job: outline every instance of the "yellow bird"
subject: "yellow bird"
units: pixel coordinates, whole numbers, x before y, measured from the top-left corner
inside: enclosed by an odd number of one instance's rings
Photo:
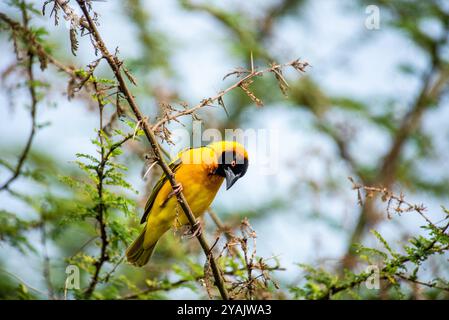
[[[179,154],[177,159],[170,164],[171,168],[180,187],[173,190],[170,183],[164,174],[155,186],[147,202],[141,222],[146,224],[142,232],[126,251],[127,260],[137,266],[143,266],[148,262],[158,241],[162,235],[172,227],[178,227],[188,224],[188,220],[178,203],[176,197],[176,192],[182,191],[195,217],[201,216],[209,207],[216,195],[222,183],[226,178],[226,189],[230,188],[238,179],[245,175],[248,168],[248,154],[244,147],[237,142],[219,141],[207,146],[184,151]]]

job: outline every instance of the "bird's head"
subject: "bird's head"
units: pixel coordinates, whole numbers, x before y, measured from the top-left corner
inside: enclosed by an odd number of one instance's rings
[[[213,149],[216,157],[217,165],[214,174],[224,177],[226,180],[226,188],[227,190],[232,187],[237,180],[244,176],[248,168],[248,156],[247,152],[244,147],[240,143],[231,141],[218,141],[207,146],[212,149]]]

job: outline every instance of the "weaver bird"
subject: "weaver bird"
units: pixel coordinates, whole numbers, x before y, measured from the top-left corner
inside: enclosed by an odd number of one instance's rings
[[[162,175],[152,192],[146,204],[141,223],[147,223],[138,237],[126,251],[127,260],[137,266],[143,266],[148,262],[158,241],[170,228],[183,226],[189,223],[183,211],[177,202],[176,193],[182,191],[195,217],[201,216],[211,204],[224,180],[226,180],[226,189],[231,188],[238,179],[244,176],[248,168],[248,155],[244,147],[237,142],[219,141],[207,146],[184,151],[179,154],[176,160],[171,163],[170,167],[175,175],[175,180],[180,184],[174,190],[166,176]]]

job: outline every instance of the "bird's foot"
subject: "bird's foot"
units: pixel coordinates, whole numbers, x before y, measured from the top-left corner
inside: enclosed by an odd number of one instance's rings
[[[186,239],[191,239],[196,237],[202,234],[202,223],[199,221],[198,221],[192,226],[190,226],[184,235]]]
[[[169,194],[168,198],[170,198],[175,195],[177,195],[182,192],[183,188],[183,187],[181,183],[178,183],[172,190]]]

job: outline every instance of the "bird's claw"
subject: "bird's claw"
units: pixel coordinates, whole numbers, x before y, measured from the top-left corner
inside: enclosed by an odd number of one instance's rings
[[[191,239],[196,237],[202,234],[202,225],[200,221],[198,221],[192,226],[190,226],[190,227],[185,234],[185,238],[187,239]]]

